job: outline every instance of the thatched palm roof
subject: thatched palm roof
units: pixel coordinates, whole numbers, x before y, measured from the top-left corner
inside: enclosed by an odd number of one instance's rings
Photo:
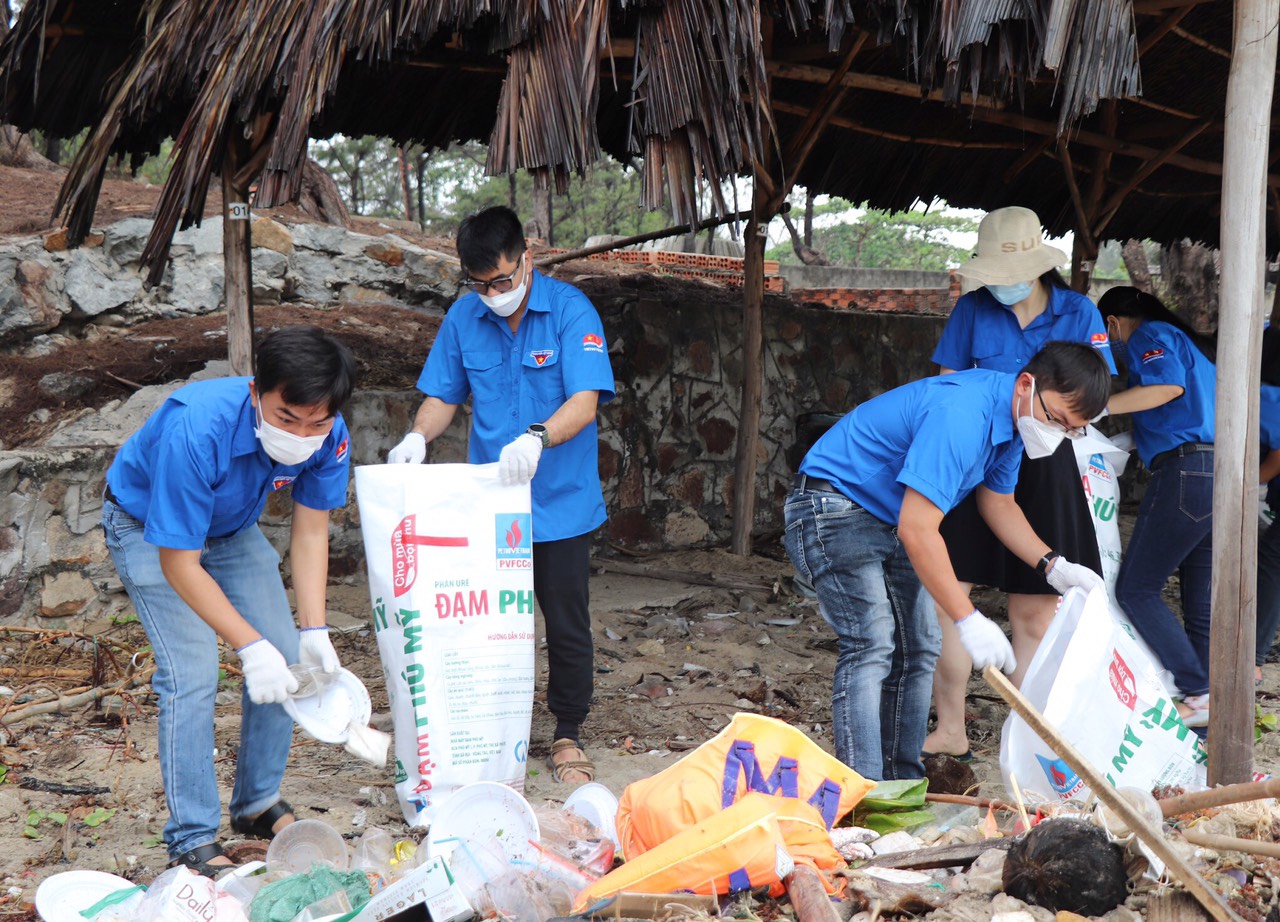
[[[963,132],[974,117],[968,94],[985,93],[997,111],[1013,114],[1033,104],[1056,130],[1092,113],[1100,101],[1140,91],[1132,0],[367,0],[30,0],[0,51],[0,120],[65,136],[92,127],[59,200],[75,239],[87,232],[103,170],[111,155],[151,155],[166,136],[176,137],[175,160],[145,257],[158,277],[174,229],[199,221],[208,184],[234,145],[259,179],[258,202],[269,207],[297,195],[309,137],[370,134],[435,146],[466,138],[489,141],[491,171],[527,169],[558,184],[589,166],[604,151],[645,156],[648,206],[666,203],[679,222],[696,218],[698,188],[710,188],[715,210],[722,180],[769,161],[808,117],[815,91],[841,59],[856,61],[837,126],[798,178],[810,187],[890,206],[935,193],[958,203],[993,204],[992,149],[962,150],[920,145],[922,95],[933,90],[926,133]],[[1019,138],[1003,132],[1000,161],[1021,157]],[[863,89],[868,80],[894,84],[889,94]]]

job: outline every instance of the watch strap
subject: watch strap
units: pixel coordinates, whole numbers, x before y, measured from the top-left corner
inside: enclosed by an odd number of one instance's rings
[[[1038,573],[1046,576],[1050,563],[1061,556],[1058,552],[1051,550],[1040,559],[1035,568]]]

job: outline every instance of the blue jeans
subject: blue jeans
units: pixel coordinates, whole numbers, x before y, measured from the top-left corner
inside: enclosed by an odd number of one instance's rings
[[[1257,557],[1256,665],[1263,665],[1273,643],[1280,624],[1280,528],[1274,523],[1258,538]]]
[[[1142,502],[1117,579],[1116,594],[1118,603],[1142,637],[1170,670],[1182,695],[1204,695],[1209,689],[1208,672],[1212,555],[1213,451],[1167,457],[1156,468]],[[1181,623],[1164,602],[1161,593],[1174,570],[1179,572],[1183,618]]]
[[[161,572],[158,549],[143,539],[143,524],[111,501],[103,501],[103,523],[107,548],[154,650],[156,669],[151,685],[159,700],[158,752],[169,817],[163,834],[171,859],[216,839],[221,819],[221,804],[214,768],[214,712],[219,673],[218,639],[214,631],[179,597]],[[230,602],[291,664],[298,660],[298,634],[279,571],[280,557],[256,525],[233,537],[208,539],[201,554],[201,564],[223,590]],[[252,816],[276,804],[292,739],[292,721],[280,704],[254,705],[243,693],[241,731],[230,810],[232,817]]]
[[[921,750],[926,735],[934,666],[940,651],[941,637],[931,598],[924,589],[897,536],[896,530],[842,495],[828,492],[793,492],[785,504],[785,547],[797,571],[816,591],[823,616],[837,633],[838,653],[832,695],[833,723],[837,757],[869,780],[923,778]]]

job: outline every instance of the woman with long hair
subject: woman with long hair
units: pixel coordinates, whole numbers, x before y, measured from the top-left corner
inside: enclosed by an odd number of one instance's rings
[[[1124,343],[1129,388],[1113,395],[1107,405],[1111,414],[1130,414],[1139,457],[1152,473],[1117,579],[1116,594],[1119,605],[1174,678],[1182,697],[1177,707],[1188,727],[1208,725],[1208,669],[1212,558],[1212,510],[1216,377],[1211,344],[1154,296],[1127,285],[1106,291],[1098,303],[1113,343]],[[1179,572],[1182,607],[1182,624],[1161,597],[1173,571]]]

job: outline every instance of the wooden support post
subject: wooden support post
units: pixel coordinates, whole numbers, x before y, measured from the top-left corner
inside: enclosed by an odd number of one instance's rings
[[[1277,7],[1272,0],[1235,0],[1234,43],[1227,88],[1223,168],[1221,238],[1222,265],[1218,352],[1232,360],[1218,363],[1217,376],[1213,519],[1214,562],[1210,670],[1211,715],[1208,739],[1208,781],[1210,785],[1244,782],[1250,778],[1253,766],[1254,690],[1252,680],[1255,645],[1256,589],[1256,501],[1259,468],[1258,413],[1261,336],[1263,312],[1266,181],[1271,102],[1276,66]]]
[[[225,157],[222,172],[223,218],[224,298],[227,315],[227,331],[230,368],[232,376],[251,376],[254,372],[253,349],[254,329],[252,296],[251,239],[248,181],[237,182],[237,158],[232,154],[233,144]]]
[[[753,193],[753,214],[744,231],[744,260],[742,352],[742,386],[737,436],[730,552],[739,555],[749,555],[752,550],[751,532],[754,523],[755,491],[763,383],[763,345],[764,255],[767,242],[767,227],[774,213],[769,209],[774,198],[757,183]]]

